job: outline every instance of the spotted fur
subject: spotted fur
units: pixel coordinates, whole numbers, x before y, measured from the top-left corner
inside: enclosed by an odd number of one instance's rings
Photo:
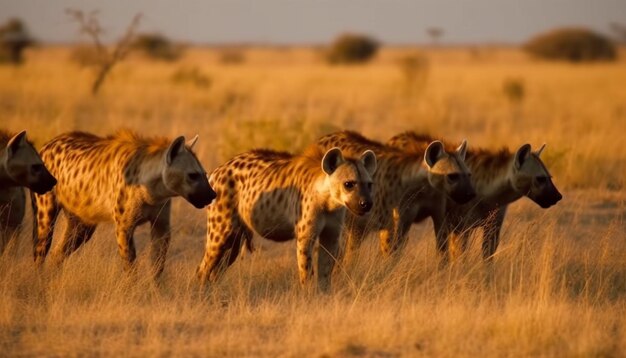
[[[442,256],[443,264],[451,257],[455,257],[466,250],[469,235],[476,229],[482,229],[483,233],[482,251],[484,259],[490,259],[494,255],[500,240],[500,232],[508,205],[525,195],[545,209],[560,201],[562,196],[552,182],[550,173],[540,158],[543,147],[536,152],[532,152],[530,145],[526,144],[514,152],[505,148],[495,151],[478,148],[468,150],[465,160],[472,173],[473,183],[477,193],[476,198],[464,204],[455,203],[449,199],[445,201],[445,217],[434,216],[429,213],[415,217],[414,222],[420,222],[430,215],[433,219],[437,241],[437,247]],[[411,132],[405,132],[388,140],[389,145],[411,153],[419,152],[428,140],[428,135]]]
[[[378,168],[374,176],[374,205],[370,215],[364,217],[348,216],[345,234],[347,260],[358,247],[364,237],[373,232],[378,232],[381,250],[386,255],[392,254],[404,246],[409,228],[415,217],[432,206],[440,206],[448,195],[462,202],[471,199],[474,192],[469,179],[469,172],[463,161],[465,144],[456,149],[445,151],[442,143],[431,139],[418,152],[412,153],[371,140],[355,132],[349,130],[330,134],[319,139],[316,145],[323,149],[336,146],[349,154],[358,153],[370,148],[377,156]]]
[[[129,131],[124,130],[105,138],[82,132],[73,132],[60,135],[44,145],[40,153],[58,180],[56,188],[51,192],[34,196],[33,205],[35,215],[34,250],[35,261],[39,264],[43,262],[50,248],[54,227],[59,211],[63,210],[69,223],[59,245],[57,261],[61,261],[90,239],[99,223],[113,221],[116,226],[116,235],[119,252],[127,269],[132,267],[136,257],[133,234],[136,227],[145,222],[151,223],[152,260],[156,277],[162,272],[170,240],[170,209],[172,197],[181,196],[198,208],[206,206],[215,198],[215,194],[209,185],[205,171],[193,152],[190,145],[185,145],[184,137],[179,137],[172,141],[166,138],[146,138]]]
[[[344,219],[346,208],[357,215],[363,215],[370,210],[372,203],[370,192],[373,174],[376,169],[376,158],[373,152],[365,151],[353,158],[343,155],[340,149],[334,148],[323,152],[313,148],[301,155],[296,155],[268,150],[257,150],[241,154],[216,169],[210,176],[210,181],[217,193],[217,200],[207,211],[208,229],[205,255],[198,269],[199,277],[204,280],[216,280],[219,274],[235,261],[243,244],[249,243],[254,233],[272,241],[284,241],[296,239],[298,267],[301,285],[306,285],[313,273],[312,257],[314,244],[319,238],[318,263],[318,287],[324,291],[330,290],[330,276],[337,254],[338,242]]]
[[[56,180],[48,171],[36,150],[26,136],[25,130],[17,134],[0,129],[0,253],[1,255],[8,244],[17,236],[24,216],[26,203],[24,188],[43,193],[50,190],[56,184]]]

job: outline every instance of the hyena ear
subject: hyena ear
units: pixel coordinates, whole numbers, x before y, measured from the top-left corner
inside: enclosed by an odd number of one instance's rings
[[[539,157],[545,148],[546,147],[546,143],[543,143],[541,147],[534,153]]]
[[[443,156],[445,152],[444,146],[441,141],[432,141],[426,149],[424,159],[429,168],[432,168]]]
[[[193,148],[197,142],[199,138],[199,135],[196,134],[194,138],[188,141],[187,141],[186,145],[189,149],[193,149]]]
[[[326,152],[322,160],[322,168],[324,172],[328,175],[333,174],[336,169],[345,161],[340,148],[334,147]]]
[[[26,135],[26,131],[24,130],[12,137],[7,144],[7,154],[9,157],[15,154],[19,148],[24,146],[27,144]]]
[[[456,152],[463,161],[464,161],[467,153],[467,141],[465,138],[456,150]]]
[[[528,158],[529,157],[531,152],[531,148],[530,144],[523,144],[518,150],[515,155],[515,157],[514,164],[516,169],[520,169],[524,163]]]
[[[178,154],[179,155],[184,149],[185,143],[185,137],[181,136],[177,138],[172,142],[167,150],[166,155],[166,164],[171,165],[174,160]]]
[[[361,156],[360,160],[370,175],[374,175],[375,172],[377,168],[377,161],[375,153],[371,150],[366,150]]]

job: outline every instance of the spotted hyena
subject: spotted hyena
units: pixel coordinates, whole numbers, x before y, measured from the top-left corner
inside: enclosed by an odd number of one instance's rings
[[[116,226],[116,235],[119,252],[127,268],[132,267],[136,257],[133,235],[136,226],[148,221],[151,226],[151,238],[152,258],[155,276],[162,272],[170,240],[170,210],[172,197],[181,196],[197,208],[203,208],[215,198],[215,193],[209,185],[205,171],[192,150],[196,138],[188,145],[182,136],[172,140],[165,138],[146,138],[125,130],[105,138],[82,132],[73,132],[60,135],[44,145],[41,151],[42,157],[59,181],[55,189],[43,195],[35,195],[33,205],[36,228],[34,240],[34,258],[39,265],[43,262],[50,248],[55,223],[60,209],[64,211],[68,225],[59,245],[58,260],[61,261],[90,239],[99,223],[113,221]]]
[[[318,286],[324,291],[330,289],[330,276],[337,253],[339,237],[342,229],[346,208],[359,217],[365,214],[373,207],[370,192],[372,185],[372,176],[376,169],[376,157],[372,151],[367,150],[352,158],[343,155],[341,149],[335,148],[324,152],[312,147],[301,155],[265,150],[255,150],[237,156],[215,170],[209,178],[217,193],[217,201],[208,208],[208,229],[205,255],[198,269],[199,278],[215,280],[219,273],[235,261],[242,245],[251,240],[254,232],[267,239],[279,242],[296,239],[300,281],[304,286],[312,275],[312,252],[315,243],[319,237],[318,264]]]
[[[57,180],[50,174],[33,145],[27,139],[25,130],[16,135],[0,129],[0,254],[2,254],[5,248],[18,233],[24,216],[26,203],[24,187],[28,188],[32,191],[42,194],[52,189]]]
[[[416,215],[435,205],[439,205],[448,198],[457,202],[464,203],[473,198],[475,194],[464,159],[467,146],[465,142],[455,149],[446,151],[442,142],[431,140],[422,147],[420,153],[409,153],[370,139],[351,131],[343,131],[327,135],[319,139],[317,145],[322,149],[330,147],[338,147],[348,154],[371,150],[377,155],[378,168],[374,176],[374,204],[371,215],[365,217],[349,216],[347,220],[346,239],[346,255],[347,260],[358,247],[363,237],[372,232],[378,232],[382,254],[388,255],[403,247],[406,241],[407,233]]]
[[[465,160],[473,175],[472,180],[477,192],[477,197],[463,205],[450,200],[445,201],[445,214],[443,218],[425,213],[414,218],[417,223],[430,215],[433,219],[437,241],[437,246],[444,263],[451,257],[457,256],[466,249],[469,236],[474,229],[482,229],[483,233],[482,251],[485,259],[493,258],[499,243],[501,229],[508,205],[525,196],[529,198],[543,208],[549,208],[563,198],[552,181],[550,173],[540,158],[544,146],[534,153],[529,144],[524,144],[515,152],[505,149],[494,151],[483,149],[469,149]],[[410,153],[419,152],[424,145],[429,140],[428,136],[411,132],[406,132],[391,138],[388,144]]]

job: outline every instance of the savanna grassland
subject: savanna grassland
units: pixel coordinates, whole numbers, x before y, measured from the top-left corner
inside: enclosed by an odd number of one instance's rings
[[[255,238],[258,250],[238,260],[220,282],[201,291],[193,273],[203,255],[206,215],[180,199],[174,199],[172,244],[163,278],[155,284],[148,274],[148,227],[137,231],[139,274],[128,277],[121,268],[111,225],[101,225],[94,239],[59,267],[49,265],[36,272],[32,261],[29,212],[17,244],[0,258],[0,356],[194,356],[379,357],[546,356],[617,357],[626,356],[626,62],[583,65],[534,61],[514,48],[384,49],[374,61],[364,66],[327,66],[314,48],[240,48],[244,63],[224,63],[222,48],[192,48],[177,62],[156,62],[134,55],[115,69],[97,98],[89,94],[93,72],[71,62],[69,48],[39,48],[30,51],[23,67],[0,66],[0,126],[17,131],[25,128],[38,145],[61,132],[78,129],[106,135],[123,126],[152,135],[200,135],[196,152],[209,172],[234,154],[257,146],[297,151],[321,135],[339,129],[353,129],[381,141],[407,129],[426,131],[455,142],[467,137],[470,145],[492,147],[548,144],[544,157],[564,198],[557,206],[545,211],[526,198],[511,206],[503,231],[503,239],[492,269],[487,269],[479,257],[478,239],[464,258],[447,269],[439,270],[431,223],[414,226],[408,248],[396,264],[379,257],[376,240],[370,237],[352,264],[335,269],[332,293],[326,296],[303,291],[297,282],[294,242],[275,244]],[[417,55],[419,65],[410,69],[398,67],[399,58]]]

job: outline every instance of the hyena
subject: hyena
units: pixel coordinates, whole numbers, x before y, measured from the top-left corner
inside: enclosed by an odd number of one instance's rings
[[[0,130],[0,254],[2,254],[5,248],[18,233],[24,216],[26,203],[24,187],[28,188],[32,191],[42,194],[52,189],[56,183],[56,179],[50,174],[36,150],[26,137],[26,130],[16,134],[12,134],[4,130]]]
[[[301,155],[265,150],[256,150],[238,155],[214,171],[209,178],[217,193],[216,202],[207,209],[208,230],[205,255],[198,269],[199,277],[204,280],[216,280],[219,274],[234,262],[239,253],[241,246],[249,242],[255,232],[264,238],[279,242],[296,239],[300,283],[305,286],[313,274],[312,260],[314,243],[319,239],[318,262],[318,286],[323,292],[330,289],[330,277],[336,256],[346,209],[358,216],[365,215],[372,207],[371,189],[373,173],[377,170],[376,157],[372,151],[365,150],[357,157],[344,157],[340,149],[334,148],[323,152],[311,147]]]
[[[508,205],[525,196],[529,198],[543,208],[549,208],[563,198],[551,180],[552,176],[540,158],[545,145],[534,153],[529,144],[524,144],[515,152],[505,149],[494,151],[483,149],[469,149],[465,160],[473,175],[472,180],[477,192],[477,197],[463,205],[446,199],[444,219],[425,212],[415,217],[415,222],[420,222],[430,215],[433,219],[437,241],[437,247],[442,257],[442,263],[446,263],[450,256],[455,257],[466,250],[469,236],[474,229],[482,229],[483,233],[482,253],[485,260],[491,259],[495,253],[499,243],[501,229]],[[428,135],[406,132],[389,139],[388,144],[410,153],[419,152],[429,139]]]
[[[383,254],[389,255],[397,251],[405,245],[408,231],[415,217],[430,207],[439,206],[448,198],[456,202],[463,203],[473,198],[475,194],[470,178],[470,173],[464,162],[467,143],[463,142],[458,148],[446,151],[442,142],[433,140],[425,144],[418,153],[409,153],[370,139],[351,131],[342,131],[323,136],[317,143],[321,150],[330,147],[338,147],[343,151],[350,154],[371,150],[377,155],[378,168],[374,176],[374,204],[371,214],[366,217],[349,216],[346,221],[347,225],[345,232],[345,259],[350,261],[350,257],[359,246],[363,238],[371,232],[379,232],[380,247]]]
[[[68,224],[59,246],[58,258],[60,262],[92,237],[97,225],[102,222],[113,221],[116,227],[116,236],[119,252],[127,269],[133,267],[136,256],[133,234],[137,226],[148,221],[151,226],[151,256],[156,278],[162,273],[171,236],[170,227],[171,198],[181,196],[197,208],[203,208],[215,198],[215,193],[210,186],[205,171],[192,150],[197,138],[187,145],[182,135],[172,141],[166,138],[146,138],[127,130],[123,130],[104,138],[89,133],[73,132],[60,135],[43,146],[41,155],[59,181],[54,190],[42,195],[34,195],[33,206],[36,229],[34,233],[34,256],[36,263],[42,264],[49,250],[55,224],[59,211],[63,208]]]

